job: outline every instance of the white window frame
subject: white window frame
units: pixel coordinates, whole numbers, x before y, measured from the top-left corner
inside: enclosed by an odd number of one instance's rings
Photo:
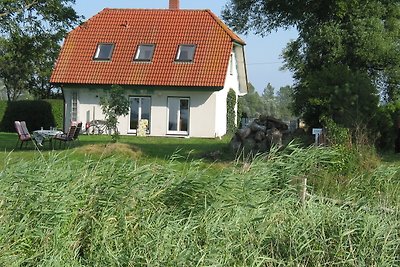
[[[151,120],[151,112],[152,100],[150,96],[130,96],[129,98],[129,102],[131,102],[131,99],[136,99],[134,98],[140,99],[139,101],[138,120],[138,124],[141,119],[142,114],[141,109],[142,111],[142,99],[147,98],[145,99],[149,99],[150,105],[149,115],[148,128],[148,134],[150,134]],[[133,134],[137,133],[137,129],[131,129],[130,127],[131,115],[131,111],[129,112],[128,121],[128,133],[132,133]],[[131,107],[130,108],[131,110]]]
[[[76,121],[78,121],[79,117],[78,116],[78,110],[79,106],[78,97],[78,93],[77,91],[73,91],[71,97],[71,103],[70,120],[71,122]]]
[[[182,135],[187,136],[189,135],[190,127],[190,98],[188,97],[181,97],[171,96],[167,98],[167,134],[170,135]],[[177,125],[178,130],[169,130],[169,126],[170,110],[170,100],[172,99],[178,99],[180,104],[181,99],[182,100],[187,100],[188,102],[188,110],[187,127],[187,131],[181,131],[180,129],[180,125],[181,124],[177,123]],[[177,122],[178,122],[179,122],[180,114],[180,107],[176,116]]]
[[[138,45],[136,53],[134,59],[134,61],[143,62],[152,62],[153,56],[154,56],[155,48],[155,44],[141,44],[139,45]],[[142,50],[143,52],[147,49],[148,49],[151,48],[151,54],[149,58],[144,58],[146,59],[140,58],[140,57]]]
[[[99,61],[111,61],[114,49],[115,48],[115,44],[113,43],[99,43],[97,46],[95,55],[94,55],[93,59]],[[101,48],[105,46],[111,46],[110,52],[109,52],[107,57],[98,57],[100,56]]]

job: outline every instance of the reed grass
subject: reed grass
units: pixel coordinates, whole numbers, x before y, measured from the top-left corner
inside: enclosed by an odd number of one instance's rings
[[[400,234],[399,205],[400,185],[399,168],[395,166],[382,166],[364,173],[360,172],[348,177],[342,193],[338,190],[326,191],[325,196],[335,197],[344,202],[333,202],[322,197],[322,188],[317,179],[332,179],[338,162],[338,151],[325,148],[312,148],[304,149],[291,145],[284,152],[274,150],[268,155],[260,155],[250,162],[239,161],[224,169],[208,167],[199,160],[189,160],[183,163],[177,154],[164,163],[139,164],[136,160],[114,156],[94,160],[88,156],[83,160],[75,160],[66,153],[51,153],[48,157],[15,163],[6,163],[0,173],[0,266],[365,266],[400,266]],[[313,180],[308,189],[311,195],[303,205],[299,200],[296,179],[299,177],[309,177]],[[382,205],[391,211],[381,210]]]

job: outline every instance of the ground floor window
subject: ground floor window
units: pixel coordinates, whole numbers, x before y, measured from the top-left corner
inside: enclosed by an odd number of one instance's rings
[[[77,121],[78,119],[78,93],[76,92],[72,92],[71,105],[71,121]]]
[[[168,134],[180,134],[187,135],[189,132],[189,98],[169,97],[168,100]]]
[[[129,125],[130,131],[136,132],[137,129],[139,124],[139,121],[144,119],[148,120],[148,129],[150,129],[151,99],[150,97],[130,97],[130,123]]]

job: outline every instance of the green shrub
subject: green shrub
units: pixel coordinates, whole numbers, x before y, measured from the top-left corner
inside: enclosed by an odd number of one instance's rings
[[[235,112],[236,100],[236,94],[234,90],[232,89],[230,89],[227,96],[227,132],[230,133],[234,133],[237,127],[236,126],[236,122],[235,118],[236,114]]]
[[[244,107],[243,106],[243,100],[242,102],[241,98],[244,98],[239,96],[238,95],[237,108],[237,127],[240,127],[241,125],[241,121],[243,114]]]
[[[351,146],[351,137],[350,130],[335,123],[331,118],[322,115],[321,122],[325,129],[326,133],[326,138],[329,145],[338,146]]]
[[[64,114],[64,101],[59,99],[47,99],[43,101],[45,101],[51,104],[53,116],[55,121],[55,126],[61,129],[63,128]]]
[[[397,125],[400,119],[400,101],[396,101],[398,102],[393,102],[380,106],[377,114],[376,124],[372,125],[372,129],[376,134],[376,143],[377,147],[383,150],[393,150],[395,142],[397,135]]]
[[[7,101],[0,101],[0,123],[3,119],[4,115],[7,108]]]
[[[0,124],[1,131],[8,132],[15,132],[14,121],[18,120],[21,121],[26,121],[28,129],[32,130],[39,129],[42,127],[46,129],[56,126],[56,123],[52,111],[52,107],[49,102],[41,101],[21,101],[9,102],[5,111],[3,119]]]
[[[376,148],[373,146],[366,128],[357,127],[350,131],[350,129],[343,127],[337,124],[331,119],[326,117],[322,117],[322,123],[325,128],[327,142],[331,149],[337,152],[336,156],[333,159],[336,163],[331,171],[338,175],[347,176],[353,173],[360,171],[360,169],[366,170],[367,169],[375,168],[377,164]],[[364,162],[368,162],[368,164],[364,164]]]

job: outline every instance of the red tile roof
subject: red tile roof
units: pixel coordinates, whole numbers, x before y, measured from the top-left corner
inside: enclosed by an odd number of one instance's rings
[[[234,42],[244,45],[243,41],[209,10],[109,9],[105,9],[71,32],[66,39],[61,51],[51,78],[51,83],[64,84],[109,84],[132,85],[223,87],[233,43]],[[176,53],[180,44],[197,44],[194,59],[192,63],[175,62]],[[156,44],[155,50],[152,62],[134,62],[133,59],[139,44]],[[98,43],[114,43],[115,45],[111,61],[97,61],[93,60]]]

